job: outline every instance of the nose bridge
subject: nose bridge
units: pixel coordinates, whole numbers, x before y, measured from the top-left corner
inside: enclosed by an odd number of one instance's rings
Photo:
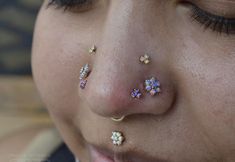
[[[132,71],[134,69],[131,69],[132,65],[136,65],[136,59],[138,62],[138,56],[145,53],[148,36],[146,31],[145,33],[143,27],[145,22],[147,21],[143,22],[143,14],[135,11],[139,9],[136,7],[134,11],[133,8],[136,4],[135,0],[129,0],[121,1],[123,0],[112,1],[112,2],[107,18],[103,32],[101,40],[101,44],[99,48],[99,54],[96,58],[95,64],[101,64],[103,63],[112,65],[106,70],[112,71],[112,74],[119,74],[118,70],[122,71],[123,69]]]
[[[131,92],[131,89],[138,85],[139,76],[141,69],[139,66],[138,57],[142,52],[144,44],[139,41],[137,37],[140,37],[131,33],[138,33],[133,25],[132,1],[126,0],[130,3],[124,3],[120,1],[118,5],[112,5],[108,16],[99,48],[97,55],[95,57],[92,73],[90,79],[90,84],[89,89],[91,88],[94,94],[91,94],[96,101],[94,102],[99,102],[101,107],[95,110],[101,110],[103,109],[110,114],[114,113],[118,114],[121,109],[130,105],[129,97]],[[112,3],[118,3],[117,1]],[[91,103],[91,108],[93,107]]]
[[[137,72],[141,72],[141,67],[139,66],[138,57],[142,54],[144,54],[145,48],[145,40],[139,38],[144,37],[140,27],[141,27],[140,21],[138,21],[138,26],[135,25],[136,21],[136,17],[141,17],[134,14],[133,7],[133,0],[126,0],[125,2],[117,0],[118,1],[112,1],[112,3],[119,3],[117,4],[110,4],[112,5],[109,11],[106,23],[101,40],[101,43],[99,47],[99,51],[95,58],[94,65],[94,76],[97,75],[102,76],[102,80],[109,81],[113,81],[113,85],[107,84],[106,85],[114,86],[116,82],[118,82],[118,87],[134,83],[127,79],[130,78],[136,78],[139,73]],[[125,76],[129,74],[129,77]]]

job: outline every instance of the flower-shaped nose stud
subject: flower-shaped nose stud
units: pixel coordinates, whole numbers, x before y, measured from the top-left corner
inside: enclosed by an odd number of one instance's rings
[[[142,95],[139,89],[133,89],[131,93],[132,98],[137,98],[138,100],[141,96]]]
[[[158,80],[153,77],[152,78],[145,80],[145,90],[150,93],[150,95],[154,96],[155,95],[161,92],[160,85],[160,84],[159,80]]]

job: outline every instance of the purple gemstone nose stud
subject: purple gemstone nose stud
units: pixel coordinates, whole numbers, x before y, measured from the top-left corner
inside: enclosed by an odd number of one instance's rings
[[[80,87],[81,89],[85,89],[85,88],[87,81],[88,80],[80,80]]]
[[[134,99],[135,98],[139,99],[141,96],[142,95],[139,89],[133,89],[131,93],[131,95]]]
[[[153,96],[160,93],[161,91],[160,87],[160,83],[159,80],[158,80],[153,77],[152,77],[149,79],[145,80],[145,90],[150,93],[151,96]]]

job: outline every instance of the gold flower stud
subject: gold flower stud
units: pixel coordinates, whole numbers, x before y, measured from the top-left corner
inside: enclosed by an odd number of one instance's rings
[[[148,64],[150,63],[150,57],[146,54],[142,56],[139,58],[139,59],[141,63]]]

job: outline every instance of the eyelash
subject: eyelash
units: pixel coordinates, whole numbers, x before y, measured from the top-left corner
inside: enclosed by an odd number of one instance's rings
[[[92,0],[50,0],[48,4],[48,7],[54,5],[57,7],[65,9],[64,10],[64,11],[69,10],[76,8],[79,8],[84,6],[89,5],[91,4]]]
[[[210,29],[215,32],[222,33],[226,33],[227,35],[231,34],[235,34],[235,19],[233,18],[226,18],[222,16],[215,15],[203,10],[195,5],[194,4],[190,4],[192,9],[191,17],[193,21],[195,20],[204,26],[205,29]]]

